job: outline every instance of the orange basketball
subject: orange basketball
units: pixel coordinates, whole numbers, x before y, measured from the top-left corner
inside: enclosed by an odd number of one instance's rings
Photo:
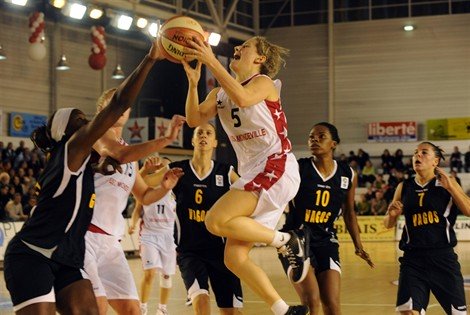
[[[194,38],[198,38],[203,41],[205,40],[204,35],[204,31],[200,24],[194,19],[184,16],[175,16],[166,21],[161,27],[160,32],[159,44],[164,54],[166,59],[179,64],[184,57],[183,47],[190,47],[186,41],[190,40]]]

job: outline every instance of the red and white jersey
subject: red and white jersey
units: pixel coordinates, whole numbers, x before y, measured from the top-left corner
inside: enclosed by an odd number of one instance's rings
[[[157,233],[166,232],[173,233],[174,229],[175,222],[176,216],[176,202],[172,192],[170,190],[163,198],[156,202],[150,205],[143,206],[143,214],[141,222],[141,235],[153,235]]]
[[[94,176],[95,192],[96,196],[93,217],[91,223],[101,229],[108,234],[120,237],[124,235],[126,225],[122,213],[126,208],[129,196],[133,188],[136,178],[136,174],[138,167],[134,161],[126,164],[121,164],[122,173],[116,172],[111,175],[105,175],[97,173]]]
[[[222,125],[229,138],[234,149],[238,160],[238,171],[242,176],[261,164],[265,163],[269,156],[284,155],[291,151],[291,143],[288,138],[287,125],[286,117],[281,105],[280,96],[281,83],[280,80],[273,81],[279,93],[279,100],[273,102],[265,100],[253,105],[247,107],[241,108],[231,101],[225,91],[221,88],[217,94],[217,111]],[[247,84],[254,76],[241,84]]]

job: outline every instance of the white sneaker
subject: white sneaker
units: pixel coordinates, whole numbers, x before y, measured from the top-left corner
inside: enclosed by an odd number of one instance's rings
[[[144,307],[143,305],[140,306],[141,314],[143,315],[147,315],[148,311],[147,306]]]
[[[167,310],[159,309],[158,309],[156,313],[156,315],[169,315],[168,311]]]

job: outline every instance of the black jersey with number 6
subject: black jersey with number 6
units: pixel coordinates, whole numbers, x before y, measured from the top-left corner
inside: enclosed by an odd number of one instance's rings
[[[183,169],[184,175],[179,180],[173,191],[176,197],[177,206],[176,207],[177,216],[175,233],[176,237],[177,251],[208,249],[220,246],[224,246],[224,242],[223,238],[213,235],[205,228],[205,217],[207,212],[218,199],[230,189],[230,184],[229,174],[232,169],[232,166],[213,161],[211,170],[205,177],[200,178],[192,167],[190,160],[184,160],[171,163],[170,168],[179,167]]]

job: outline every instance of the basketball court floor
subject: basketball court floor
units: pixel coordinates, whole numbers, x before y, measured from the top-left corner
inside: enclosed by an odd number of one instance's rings
[[[397,286],[396,281],[398,277],[398,266],[397,259],[401,254],[397,249],[397,242],[372,242],[364,243],[365,248],[371,256],[376,266],[373,270],[364,262],[354,254],[354,249],[351,242],[343,242],[341,246],[342,274],[342,286],[341,299],[342,311],[344,315],[352,315],[395,314],[394,309]],[[267,247],[261,247],[253,249],[252,254],[253,259],[264,268],[277,289],[289,304],[298,304],[298,298],[283,272],[274,249]],[[180,315],[193,314],[191,307],[185,306],[186,294],[180,275],[177,273],[174,278],[174,287],[168,307],[170,315]],[[271,314],[268,307],[248,289],[244,286],[244,304],[243,315],[267,315]],[[461,242],[456,248],[466,282],[466,289],[470,290],[470,242]],[[2,271],[0,283],[0,314],[5,315],[14,314],[11,307],[11,303],[5,285]],[[141,263],[139,258],[130,258],[129,263],[139,286],[142,275]],[[149,315],[155,314],[158,298],[158,281],[156,281],[149,304]],[[432,297],[428,309],[427,315],[444,314],[434,297]],[[219,314],[212,297],[212,314]],[[467,291],[467,304],[470,300],[470,291]],[[108,314],[115,314],[112,310]]]

